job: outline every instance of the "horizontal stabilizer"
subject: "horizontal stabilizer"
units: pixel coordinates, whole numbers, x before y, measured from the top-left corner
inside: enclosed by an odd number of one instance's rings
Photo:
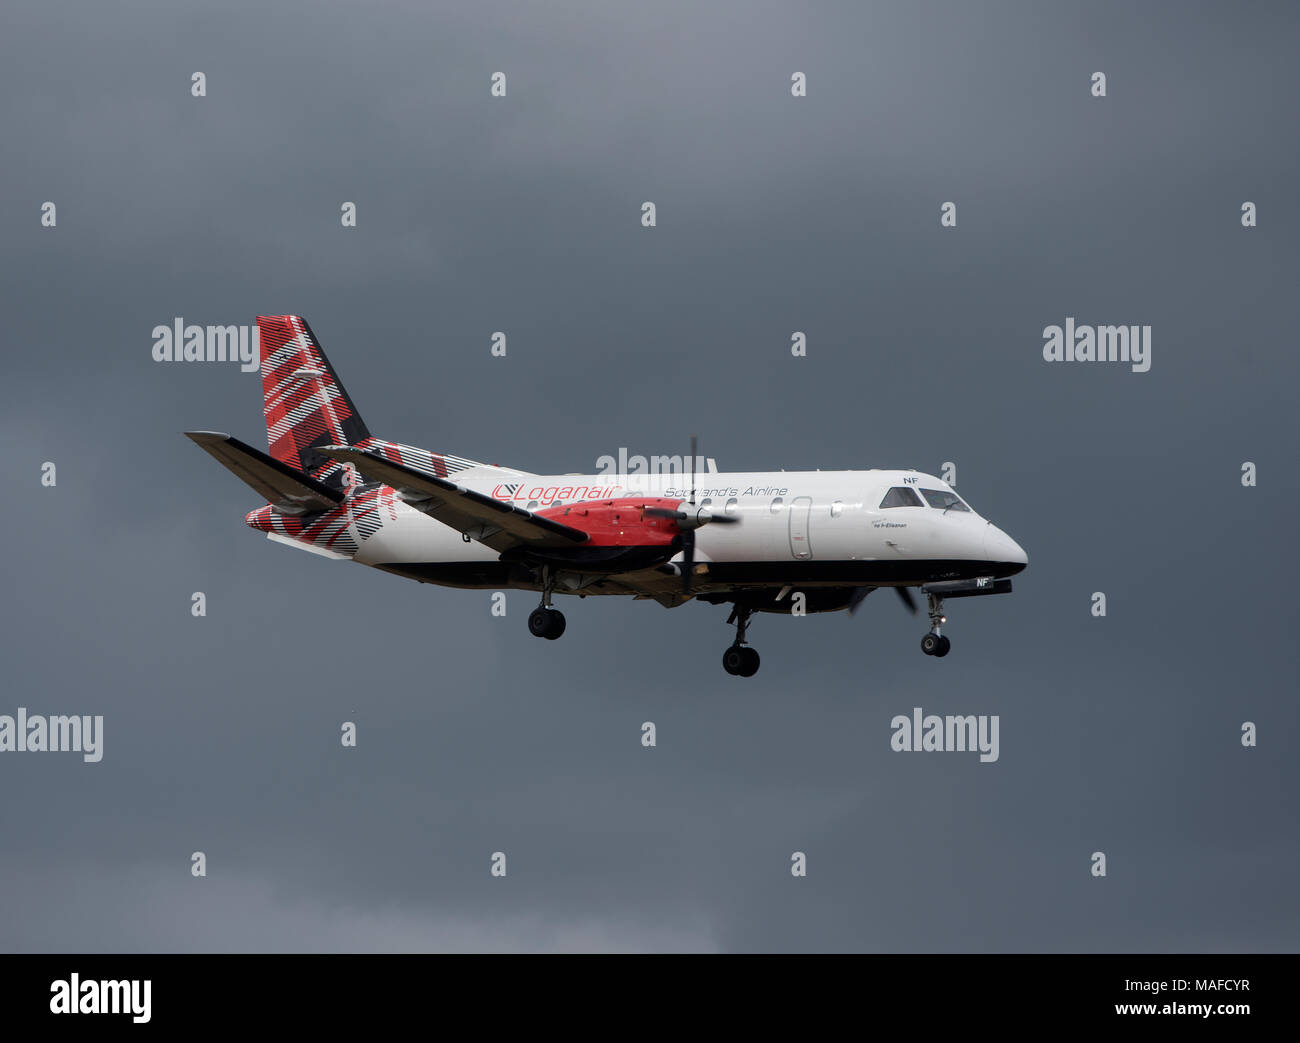
[[[283,514],[300,515],[331,509],[344,499],[341,492],[224,433],[197,431],[184,433]]]
[[[589,539],[585,532],[500,501],[449,480],[359,449],[341,446],[323,446],[318,450],[330,458],[351,463],[366,477],[393,487],[410,506],[495,549],[503,551],[522,543],[537,546],[568,546]]]

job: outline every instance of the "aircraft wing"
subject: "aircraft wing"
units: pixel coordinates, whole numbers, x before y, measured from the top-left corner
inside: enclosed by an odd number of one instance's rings
[[[521,545],[563,547],[585,542],[588,538],[587,533],[469,489],[452,481],[366,451],[344,446],[321,446],[318,451],[331,458],[351,463],[367,478],[394,488],[408,505],[498,551],[504,551]]]

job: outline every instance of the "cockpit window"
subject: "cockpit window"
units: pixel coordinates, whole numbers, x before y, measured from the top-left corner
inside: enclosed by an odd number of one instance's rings
[[[905,487],[893,487],[887,492],[880,505],[881,508],[912,506],[923,506],[922,502],[913,489]]]
[[[968,506],[953,492],[942,490],[921,489],[922,494],[931,507],[947,510],[949,509],[970,512]]]

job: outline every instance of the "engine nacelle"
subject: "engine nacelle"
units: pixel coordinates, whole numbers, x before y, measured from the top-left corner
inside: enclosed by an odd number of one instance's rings
[[[616,499],[580,502],[536,512],[541,516],[587,532],[589,539],[581,546],[590,547],[627,546],[642,547],[669,547],[683,528],[692,527],[675,518],[646,512],[648,507],[664,513],[678,511],[681,500],[650,497],[626,497]]]

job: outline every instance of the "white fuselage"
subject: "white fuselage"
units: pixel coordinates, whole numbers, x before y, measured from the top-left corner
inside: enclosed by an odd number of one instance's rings
[[[953,494],[951,486],[934,476],[910,470],[702,473],[695,477],[695,502],[714,513],[738,517],[740,524],[701,526],[696,537],[696,591],[702,593],[791,585],[831,587],[911,585],[979,576],[1010,576],[1025,567],[1028,556],[1012,538],[964,504],[946,510],[930,504],[925,492]],[[405,504],[398,504],[394,517],[361,543],[353,560],[431,582],[456,586],[537,588],[537,584],[500,561],[497,552]],[[576,502],[641,496],[689,499],[691,478],[676,474],[535,475],[509,474],[494,468],[472,468],[454,476],[459,485],[537,513]],[[612,584],[574,570],[555,592],[661,595],[676,588],[669,570],[661,569],[617,576]],[[902,506],[881,506],[891,489],[914,490]]]

